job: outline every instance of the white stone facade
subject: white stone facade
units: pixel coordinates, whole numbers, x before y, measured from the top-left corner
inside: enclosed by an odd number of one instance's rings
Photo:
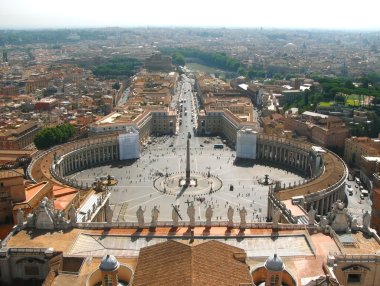
[[[121,134],[118,136],[119,146],[119,152],[120,160],[136,159],[140,157],[140,148],[139,133],[137,132],[129,132],[125,134]]]
[[[238,158],[249,159],[256,159],[256,154],[257,150],[256,146],[257,138],[257,132],[252,130],[253,129],[243,129],[238,132],[237,136],[236,151],[236,155]]]

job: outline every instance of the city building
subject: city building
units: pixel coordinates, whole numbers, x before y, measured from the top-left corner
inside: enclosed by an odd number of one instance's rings
[[[380,232],[380,164],[378,161],[376,171],[373,175],[373,179],[372,198],[372,203],[371,222],[371,227],[373,227],[379,234]]]
[[[26,79],[25,91],[27,94],[35,92],[38,89],[42,90],[41,89],[49,87],[48,86],[48,82],[49,82],[48,78],[44,76],[40,76],[36,74],[37,75],[32,75],[27,81]]]
[[[194,237],[187,230],[186,224],[177,228],[175,233],[171,232],[169,227],[160,226],[150,230],[148,228],[140,229],[138,237],[134,235],[136,228],[116,226],[116,223],[79,223],[67,226],[64,231],[52,230],[47,233],[31,226],[29,220],[8,236],[0,249],[0,259],[1,279],[7,285],[35,280],[53,285],[66,285],[70,284],[91,286],[96,285],[129,285],[133,286],[152,285],[264,285],[284,285],[299,286],[322,285],[354,285],[375,286],[379,278],[379,237],[364,226],[352,226],[349,233],[340,233],[336,230],[341,223],[331,221],[326,227],[310,225],[293,225],[279,222],[275,228],[271,223],[261,223],[259,229],[248,226],[243,229],[212,226],[205,235],[203,227],[197,226],[192,229]],[[339,207],[334,214],[340,217],[345,215],[345,211]],[[46,211],[41,208],[36,216]],[[109,226],[106,233],[102,226]],[[323,282],[331,284],[317,284]]]
[[[0,127],[0,149],[22,149],[33,143],[34,138],[36,134],[41,128],[39,123],[35,121],[30,121],[28,122],[23,122],[16,124],[5,126]]]
[[[42,111],[50,111],[56,107],[57,107],[59,103],[57,99],[53,98],[43,98],[34,103],[34,110],[37,111],[41,112]]]
[[[284,129],[294,131],[297,135],[301,136],[305,136],[312,142],[324,147],[329,148],[333,148],[344,149],[345,139],[349,137],[349,129],[345,125],[341,119],[336,117],[305,111],[299,116],[295,115],[289,115],[285,118]]]
[[[13,222],[13,212],[12,214],[13,205],[18,202],[24,201],[26,197],[24,183],[24,175],[13,170],[8,170],[6,171],[0,171],[0,224]]]
[[[301,99],[304,94],[304,92],[300,90],[283,90],[281,93],[281,94],[276,95],[276,100],[277,98],[278,105],[283,106],[287,104],[292,103],[300,99]]]
[[[152,134],[175,134],[177,131],[177,117],[175,111],[165,107],[156,107],[152,109],[148,108],[136,116],[135,113],[131,113],[127,111],[123,113],[118,112],[114,112],[99,120],[89,126],[89,130],[90,134],[97,135],[107,133],[124,133],[131,128],[139,131],[140,142],[144,142]]]
[[[172,62],[172,57],[163,55],[159,52],[155,52],[155,53],[145,60],[145,68],[149,70],[150,71],[161,71],[168,72],[172,70],[173,69]]]
[[[344,152],[344,159],[349,166],[356,168],[360,168],[360,158],[363,156],[380,156],[380,138],[376,138],[360,137],[353,136],[345,139]]]
[[[228,109],[221,109],[217,110],[209,109],[204,110],[200,110],[198,116],[198,128],[197,132],[201,135],[222,135],[228,140],[228,144],[234,147],[237,139],[237,131],[244,127],[253,129],[257,129],[257,126],[252,122],[247,122],[242,120]]]
[[[48,182],[44,181],[32,185],[27,187],[22,190],[22,192],[25,198],[22,200],[14,200],[13,203],[12,213],[13,213],[13,223],[19,223],[17,220],[17,212],[22,211],[24,216],[25,217],[32,212],[37,209],[41,201],[45,197],[52,198],[52,185]]]

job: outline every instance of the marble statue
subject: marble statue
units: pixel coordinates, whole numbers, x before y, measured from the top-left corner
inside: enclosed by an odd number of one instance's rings
[[[315,221],[315,217],[316,211],[315,211],[313,206],[312,206],[309,211],[308,214],[309,225],[314,225]]]
[[[227,212],[228,223],[228,227],[233,227],[233,220],[234,210],[230,205]]]
[[[143,228],[145,224],[144,219],[144,212],[145,212],[140,205],[138,209],[136,212],[137,220],[138,220],[138,224],[139,228]]]
[[[280,219],[281,212],[279,208],[275,207],[272,210],[272,220],[273,226],[277,227]]]
[[[193,204],[192,204],[190,205],[189,205],[187,209],[187,213],[189,217],[190,221],[190,227],[194,227],[195,225],[195,209]]]
[[[76,223],[77,219],[76,209],[75,208],[73,204],[72,203],[68,212],[69,220],[70,218],[71,223]]]
[[[16,216],[17,220],[17,225],[19,226],[23,226],[24,220],[24,211],[22,209],[18,209]]]
[[[362,219],[363,231],[368,232],[369,232],[369,231],[371,216],[367,210],[363,215]]]
[[[209,205],[207,209],[206,210],[206,227],[211,227],[211,221],[213,213],[213,211],[210,205]]]
[[[244,206],[243,208],[239,210],[240,220],[240,226],[241,228],[245,228],[246,226],[246,220],[247,212]]]
[[[34,227],[35,225],[36,215],[33,213],[29,213],[26,218],[27,223],[27,227]]]
[[[106,222],[108,223],[112,223],[113,213],[113,211],[110,206],[109,203],[106,203],[106,209],[105,207],[106,215]]]
[[[56,223],[58,226],[62,226],[65,222],[65,213],[62,211],[58,211],[56,218]]]
[[[354,217],[351,222],[351,230],[357,230],[358,228],[358,221],[356,217]]]
[[[326,227],[327,225],[328,227],[329,221],[326,216],[321,216],[320,219],[320,225],[322,229],[325,229]]]
[[[39,229],[44,229],[53,230],[55,227],[55,218],[54,211],[51,207],[51,204],[46,196],[41,201],[39,205],[39,208],[36,219],[36,228]]]
[[[153,206],[155,207],[153,208],[151,213],[152,215],[151,223],[151,227],[155,227],[157,226],[157,222],[160,211],[157,208],[157,206]]]
[[[339,232],[349,232],[350,228],[350,223],[352,219],[348,213],[347,208],[344,208],[344,204],[339,199],[338,201],[334,203],[330,216],[329,216],[332,220],[331,226],[334,231]]]
[[[175,206],[173,206],[172,213],[173,227],[178,227],[179,223],[179,218],[178,211]]]
[[[95,190],[96,192],[100,192],[103,191],[104,187],[103,189],[103,183],[99,178],[96,182]]]
[[[43,198],[46,200],[46,204],[47,210],[51,212],[53,215],[55,211],[54,204],[54,203],[52,199],[50,201],[47,197]]]

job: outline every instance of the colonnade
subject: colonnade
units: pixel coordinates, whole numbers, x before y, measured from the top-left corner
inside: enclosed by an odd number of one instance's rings
[[[266,161],[273,162],[286,166],[286,168],[294,168],[301,172],[306,174],[310,163],[309,156],[310,150],[307,150],[299,148],[290,144],[285,144],[281,142],[265,140],[261,140],[258,137],[257,146],[257,159]],[[309,174],[307,175],[311,176],[314,174]]]
[[[83,169],[89,168],[97,165],[112,161],[119,160],[119,145],[117,141],[108,141],[86,146],[79,149],[74,150],[64,155],[57,161],[56,168],[56,172],[59,176],[63,177]]]
[[[345,194],[345,185],[343,181],[343,183],[336,186],[330,190],[328,190],[322,191],[306,197],[305,200],[305,209],[310,211],[311,207],[313,207],[317,214],[320,215],[324,215],[328,213],[331,209],[332,204],[339,200],[343,201]]]
[[[269,162],[273,162],[284,166],[285,169],[290,167],[302,172],[313,179],[315,179],[321,175],[324,168],[323,157],[311,149],[309,145],[297,145],[288,140],[283,140],[275,138],[260,136],[257,141],[257,159]],[[300,204],[308,211],[312,207],[315,209],[318,215],[324,215],[329,212],[332,204],[338,200],[343,200],[345,193],[345,174],[342,178],[333,185],[326,188],[315,193],[305,194],[303,204]],[[268,210],[272,207],[270,202],[268,202]],[[340,162],[345,165],[343,161],[335,155]]]

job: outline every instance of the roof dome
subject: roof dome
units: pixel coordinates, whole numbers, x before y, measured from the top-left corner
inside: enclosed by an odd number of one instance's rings
[[[274,254],[273,257],[270,257],[266,260],[265,265],[266,268],[271,271],[282,271],[284,268],[284,264],[281,258],[276,254]]]
[[[286,48],[297,48],[297,44],[296,46],[295,44],[290,42],[291,43],[287,43],[287,44],[283,46]]]
[[[100,264],[99,269],[102,271],[112,271],[116,270],[119,266],[119,263],[117,259],[112,255],[108,255],[104,256]]]

